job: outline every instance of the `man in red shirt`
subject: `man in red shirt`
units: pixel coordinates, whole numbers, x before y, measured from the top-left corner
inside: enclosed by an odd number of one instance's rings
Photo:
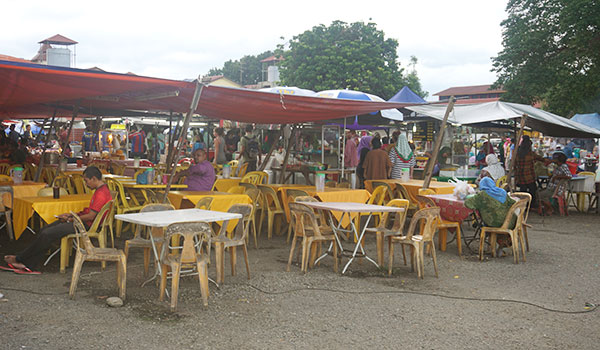
[[[44,258],[46,253],[54,241],[58,240],[67,235],[75,233],[75,228],[73,222],[73,216],[69,213],[58,215],[58,220],[42,228],[36,236],[36,240],[18,255],[6,255],[4,258],[9,267],[1,267],[6,270],[12,270],[18,273],[40,273],[33,271]],[[91,166],[85,169],[83,176],[86,185],[90,188],[95,190],[90,202],[90,206],[77,214],[88,229],[91,225],[104,204],[113,199],[107,185],[102,181],[102,174],[97,167]]]

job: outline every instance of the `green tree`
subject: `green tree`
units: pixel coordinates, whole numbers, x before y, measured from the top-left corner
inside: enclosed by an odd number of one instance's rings
[[[502,98],[509,101],[530,104],[534,102],[542,102],[545,108],[561,115],[571,115],[578,112],[589,112],[593,105],[597,106],[600,93],[600,2],[596,0],[509,0],[507,7],[508,18],[501,23],[503,30],[503,50],[493,60],[493,69],[497,74],[496,86],[502,86],[507,92]]]
[[[416,65],[418,62],[417,56],[411,56],[409,67],[411,69],[405,75],[406,83],[409,88],[418,95],[423,98],[425,98],[428,96],[428,92],[423,90],[421,83],[416,70]]]
[[[331,89],[349,89],[358,90],[374,94],[386,99],[390,98],[403,86],[408,84],[397,61],[397,52],[398,42],[394,39],[386,39],[383,31],[377,30],[376,23],[369,23],[357,22],[349,24],[341,21],[334,21],[330,26],[320,25],[293,37],[289,42],[289,47],[286,51],[281,44],[276,53],[283,55],[284,59],[280,64],[280,76],[283,84],[290,86],[296,86],[317,91]]]
[[[247,55],[238,60],[229,60],[224,63],[223,68],[212,68],[206,75],[221,75],[241,85],[256,84],[262,80],[262,65],[261,60],[273,55],[273,51],[266,51],[257,55]]]

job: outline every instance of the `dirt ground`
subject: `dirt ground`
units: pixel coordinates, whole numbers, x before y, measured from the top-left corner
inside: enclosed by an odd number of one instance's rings
[[[527,262],[514,265],[512,255],[501,258],[488,258],[482,263],[467,248],[462,259],[458,257],[455,242],[450,243],[446,252],[438,252],[439,278],[435,277],[431,260],[426,255],[425,278],[421,281],[402,262],[401,254],[397,255],[392,277],[368,262],[353,263],[344,276],[333,273],[331,257],[325,258],[322,264],[303,275],[295,264],[289,273],[285,271],[289,249],[284,237],[276,236],[269,242],[264,234],[259,238],[260,249],[249,248],[251,277],[247,279],[242,258],[238,260],[237,275],[232,277],[227,259],[225,283],[218,288],[212,283],[208,307],[202,306],[198,281],[193,277],[183,278],[180,287],[178,312],[170,312],[168,301],[159,302],[157,286],[153,283],[140,287],[144,280],[141,250],[133,251],[128,265],[127,298],[122,308],[109,308],[104,298],[117,295],[115,266],[110,264],[104,273],[96,263],[85,263],[74,301],[68,298],[71,268],[64,274],[58,273],[58,257],[42,270],[43,275],[19,275],[9,272],[0,272],[0,292],[5,296],[0,301],[0,349],[145,349],[183,348],[196,349],[324,348],[493,349],[598,349],[600,345],[600,312],[568,313],[585,311],[586,303],[600,304],[600,215],[571,213],[569,217],[540,217],[532,213],[529,221],[535,227],[528,232],[532,250],[526,254]],[[9,242],[2,233],[0,251],[2,255],[20,250],[32,238],[28,235],[16,242]],[[365,249],[374,256],[374,237],[370,237]],[[215,271],[212,265],[208,272],[214,279]]]

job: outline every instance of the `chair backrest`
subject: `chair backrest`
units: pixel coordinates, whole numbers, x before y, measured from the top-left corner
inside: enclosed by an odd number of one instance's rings
[[[434,200],[424,195],[418,194],[420,195],[417,195],[418,204],[420,209],[432,207],[436,207],[437,206]]]
[[[126,166],[125,164],[121,164],[116,162],[111,162],[111,173],[117,175],[124,175],[124,173]]]
[[[57,186],[58,187],[66,188],[69,193],[71,194],[75,194],[75,191],[71,182],[71,180],[70,176],[66,175],[59,175],[55,177],[51,187]]]
[[[148,189],[144,189],[143,192],[145,194],[146,200],[146,204],[157,203],[161,203],[161,200],[159,199],[157,193],[152,190]]]
[[[8,170],[10,166],[8,163],[0,163],[0,174],[9,175]]]
[[[349,182],[345,181],[341,181],[343,182],[338,183],[336,187],[339,188],[349,188],[351,187]]]
[[[234,204],[229,208],[228,213],[235,213],[242,214],[243,218],[237,222],[237,224],[234,230],[234,240],[245,240],[248,233],[250,218],[253,208],[251,204]],[[227,229],[225,225],[222,225],[220,230],[219,235],[227,235]]]
[[[106,227],[110,219],[108,216],[114,204],[114,199],[107,201],[101,209],[96,216],[90,227],[88,231],[89,234],[98,234],[103,231]]]
[[[53,196],[53,188],[51,187],[45,187],[47,188],[43,188],[38,191],[37,196],[42,197],[48,197]],[[61,187],[59,190],[59,192],[61,196],[66,195],[68,195],[68,193],[66,189]]]
[[[42,169],[40,181],[50,184],[53,179],[54,175],[57,171],[57,169],[52,167],[45,167]]]
[[[295,222],[295,231],[297,235],[307,236],[305,235],[309,232],[318,237],[322,236],[316,216],[313,209],[299,202],[293,202],[289,203],[290,213],[294,216]]]
[[[408,213],[409,201],[404,199],[394,199],[385,204],[387,206],[405,209],[400,211],[392,212],[384,212],[382,219],[379,224],[379,228],[385,229],[389,229],[400,232],[403,228]]]
[[[510,194],[512,195],[510,196],[516,197],[520,199],[525,199],[527,202],[526,210],[525,215],[523,221],[526,224],[529,212],[531,206],[532,196],[530,193],[524,192],[514,192]]]
[[[29,163],[25,163],[24,168],[24,180],[28,180],[33,181],[34,178],[37,170],[37,166],[35,164]]]
[[[327,223],[325,210],[317,209],[310,208],[315,212],[319,214],[318,220],[320,225],[324,225]],[[295,202],[318,202],[320,201],[315,198],[310,196],[297,196],[299,197],[295,197]]]
[[[73,221],[76,231],[76,239],[77,245],[81,250],[82,248],[90,255],[94,253],[95,248],[92,243],[89,236],[88,232],[91,232],[95,234],[105,229],[108,220],[101,220],[110,211],[113,204],[113,200],[110,200],[103,206],[96,216],[89,230],[86,229],[85,226],[78,215],[73,212],[70,213],[73,217]]]
[[[337,182],[335,181],[328,181],[325,183],[325,187],[329,187],[333,188],[337,187]]]
[[[82,174],[73,174],[72,173],[71,178],[73,185],[74,191],[78,194],[84,194],[89,193],[91,192],[89,188],[85,185],[85,182]]]
[[[238,166],[238,176],[243,178],[246,173],[248,167],[248,163],[245,163],[240,166]]]
[[[211,205],[213,200],[213,197],[203,197],[196,203],[195,208],[200,209],[210,210]]]
[[[260,205],[261,197],[261,191],[256,188],[247,188],[245,192],[245,194],[249,196],[252,202],[255,207]]]
[[[496,180],[496,186],[502,188],[507,182],[507,176],[505,175]]]
[[[266,172],[262,171],[253,171],[245,174],[242,179],[241,182],[245,182],[255,184],[253,185],[258,185],[264,183],[262,182],[268,183],[268,175]]]
[[[288,200],[293,201],[296,197],[305,196],[310,196],[307,191],[296,189],[287,188],[289,189],[285,189]]]
[[[140,213],[145,212],[153,212],[160,211],[175,210],[174,206],[170,204],[160,203],[152,203],[150,204],[145,205],[140,209]]]
[[[255,184],[248,182],[240,182],[239,185],[247,189],[257,189],[257,186]]]
[[[210,258],[210,242],[212,230],[209,224],[205,222],[182,222],[170,224],[165,231],[165,243],[161,252],[161,261],[164,261],[167,255],[174,256],[178,256],[179,264],[191,264],[196,263],[198,254],[202,254],[202,249],[206,244],[207,254]]]
[[[125,194],[124,188],[123,186],[118,180],[110,178],[106,178],[106,182],[108,186],[111,191],[116,191],[118,194],[118,198],[117,202],[120,207],[124,208],[128,208],[130,207],[129,203]]]
[[[10,193],[10,202],[12,203],[14,195],[13,188],[12,186],[0,186],[0,211],[2,212],[6,211],[6,208],[4,204],[4,194],[6,193]]]
[[[0,174],[0,182],[13,182],[13,178],[8,175]]]
[[[510,229],[511,223],[514,217],[516,217],[515,229],[519,229],[523,223],[523,219],[525,215],[527,206],[527,199],[521,199],[514,204],[513,204],[507,213],[506,217],[501,228],[506,229]]]
[[[418,190],[418,195],[435,195],[436,193],[435,191],[429,188],[424,189],[422,188]]]
[[[411,200],[407,190],[406,189],[402,184],[397,183],[395,188],[396,194],[395,198],[402,199]]]
[[[385,187],[387,186],[377,186],[373,191],[373,192],[367,202],[367,204],[382,205],[388,192],[388,188]]]
[[[391,187],[388,183],[380,181],[372,181],[371,183],[373,188],[375,189],[378,187],[382,186],[386,188],[386,194],[387,200],[389,200],[394,199],[393,192]]]
[[[143,174],[146,170],[147,169],[144,168],[136,170],[133,176],[133,180],[134,178],[137,182],[138,175]]]
[[[439,216],[440,212],[440,207],[430,207],[428,208],[420,209],[414,214],[410,222],[406,237],[410,240],[414,234],[415,236],[415,230],[417,229],[417,225],[421,220],[425,221],[422,232],[423,241],[433,241],[433,236],[436,230],[437,220]]]
[[[268,186],[262,185],[258,185],[258,189],[262,192],[263,196],[265,199],[266,204],[270,208],[278,211],[283,210],[277,194],[274,189]]]
[[[237,160],[232,160],[227,163],[228,165],[233,167],[234,166],[238,166],[239,161]]]
[[[228,193],[235,194],[244,194],[246,190],[246,187],[240,186],[233,186],[227,190]]]
[[[108,166],[106,162],[94,161],[96,162],[92,162],[87,166],[94,166],[98,168],[100,170],[107,171]]]

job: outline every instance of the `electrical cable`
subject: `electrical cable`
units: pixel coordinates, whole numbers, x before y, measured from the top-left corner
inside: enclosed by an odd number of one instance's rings
[[[577,314],[588,313],[596,310],[598,306],[597,304],[586,302],[585,307],[590,309],[578,311],[567,311],[548,308],[540,305],[525,301],[510,299],[482,298],[456,296],[433,293],[399,290],[377,291],[350,291],[316,287],[300,288],[274,292],[272,291],[266,291],[258,287],[251,284],[240,284],[242,285],[246,285],[264,294],[271,295],[279,295],[305,291],[320,291],[347,294],[409,294],[429,296],[444,298],[449,299],[474,301],[491,302],[501,302],[521,304],[532,306],[549,312],[569,314]]]

